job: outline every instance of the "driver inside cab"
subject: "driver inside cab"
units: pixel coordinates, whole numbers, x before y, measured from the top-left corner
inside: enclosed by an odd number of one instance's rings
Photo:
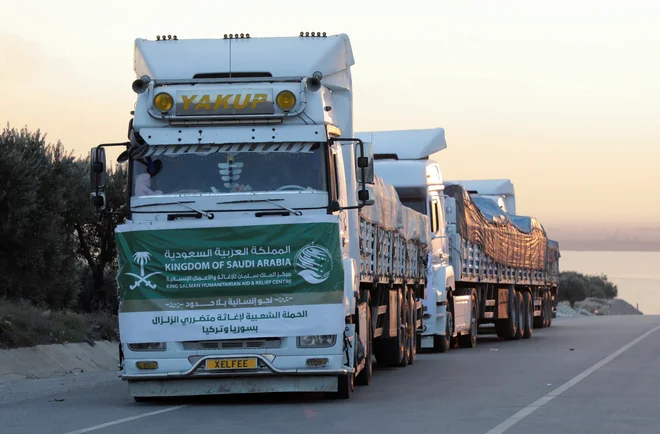
[[[322,182],[318,179],[322,172],[316,167],[318,163],[316,154],[274,153],[269,153],[260,157],[259,168],[254,171],[250,170],[259,180],[258,185],[260,186],[259,191],[292,190],[319,189]]]

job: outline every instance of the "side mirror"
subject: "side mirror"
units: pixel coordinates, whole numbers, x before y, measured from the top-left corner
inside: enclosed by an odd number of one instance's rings
[[[104,192],[107,183],[106,164],[106,159],[105,150],[99,146],[91,149],[90,158],[91,163],[90,172],[90,177],[92,193],[91,196],[92,203],[97,209],[104,210],[107,205],[106,196]]]
[[[91,149],[91,159],[90,157],[91,165],[90,171],[91,179],[91,186],[93,191],[102,190],[106,187],[107,178],[106,180],[106,160],[105,149],[98,147],[96,147]]]
[[[93,206],[100,210],[105,210],[107,206],[107,198],[105,193],[104,192],[100,192],[98,193],[98,194],[95,192],[91,193],[91,202]]]
[[[364,183],[373,185],[374,181],[374,147],[372,143],[363,143],[362,147],[358,144],[356,147],[356,163],[357,169],[356,174],[358,183],[361,183],[363,174],[364,174]]]
[[[357,193],[358,200],[362,206],[370,206],[375,204],[375,197],[374,190],[372,186],[365,186],[365,188],[359,189]]]

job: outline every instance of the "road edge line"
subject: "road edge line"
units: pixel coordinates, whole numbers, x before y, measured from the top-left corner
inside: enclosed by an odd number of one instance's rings
[[[127,422],[161,414],[181,409],[189,405],[180,405],[178,406],[168,407],[166,408],[130,417],[124,418],[109,422],[73,431],[64,434],[81,434],[102,429]]]
[[[660,329],[660,325],[658,325],[603,359],[560,386],[508,418],[498,425],[487,432],[486,434],[501,434],[503,433],[533,412],[578,383],[600,368],[604,366],[642,340]]]

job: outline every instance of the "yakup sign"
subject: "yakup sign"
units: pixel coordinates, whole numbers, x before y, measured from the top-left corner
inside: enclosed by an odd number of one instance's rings
[[[178,91],[176,94],[176,114],[180,116],[193,115],[201,115],[272,114],[274,110],[273,90],[269,89],[230,89],[221,92],[215,91],[208,92],[192,91]]]

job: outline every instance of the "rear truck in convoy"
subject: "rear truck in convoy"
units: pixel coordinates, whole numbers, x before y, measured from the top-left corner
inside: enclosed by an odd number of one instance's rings
[[[120,373],[137,402],[152,397],[217,394],[282,392],[329,392],[340,398],[350,398],[356,384],[369,385],[372,375],[372,354],[380,365],[407,366],[416,358],[416,331],[421,329],[430,241],[429,221],[426,215],[402,206],[394,189],[374,175],[373,148],[353,138],[352,49],[347,35],[302,34],[298,37],[255,38],[233,34],[221,39],[136,39],[134,55],[136,106],[129,124],[128,142],[104,144],[91,149],[92,199],[103,215],[112,215],[106,204],[106,147],[126,147],[117,160],[128,165],[128,194],[124,221],[117,226],[120,348]]]
[[[491,200],[514,221],[527,225],[529,217],[519,217],[516,212],[515,191],[513,183],[507,179],[482,179],[480,180],[446,180],[445,184],[457,184],[463,186],[474,200],[479,202],[481,198]],[[549,261],[554,270],[550,270],[551,282],[548,294],[534,299],[535,306],[534,328],[550,327],[552,323],[552,318],[556,317],[556,313],[558,282],[558,266],[559,250],[557,241],[548,239]]]
[[[504,190],[471,192],[459,183],[449,184],[444,182],[439,165],[428,157],[446,148],[444,128],[420,130],[383,131],[355,133],[356,137],[375,147],[375,173],[394,186],[403,204],[427,215],[430,220],[431,232],[432,258],[424,303],[424,325],[419,343],[421,347],[443,352],[456,345],[463,347],[475,347],[477,333],[493,329],[500,338],[511,339],[530,338],[534,327],[550,326],[552,300],[556,297],[559,277],[558,263],[559,253],[558,244],[548,238],[541,224],[534,218],[515,215],[515,198],[511,182],[503,182]],[[506,212],[501,206],[512,211],[513,215]]]

